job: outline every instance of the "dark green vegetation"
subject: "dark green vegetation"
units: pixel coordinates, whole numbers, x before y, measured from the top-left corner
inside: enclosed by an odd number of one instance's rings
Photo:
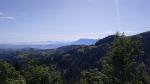
[[[94,45],[87,46],[79,45],[75,45],[63,47],[56,49],[49,49],[45,50],[31,49],[15,50],[1,49],[0,52],[0,59],[5,61],[0,61],[0,84],[150,84],[150,44],[149,46],[150,40],[150,32],[147,32],[133,36],[128,37],[123,35],[118,35],[120,34],[109,36],[96,42],[96,44]]]

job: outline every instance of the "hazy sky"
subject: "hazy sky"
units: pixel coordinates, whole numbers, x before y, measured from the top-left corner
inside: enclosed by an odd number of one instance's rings
[[[0,0],[0,43],[4,43],[27,42],[44,41],[57,40],[74,40],[80,38],[100,38],[116,32],[117,31],[123,31],[129,35],[130,34],[135,34],[141,32],[150,30],[150,0]]]

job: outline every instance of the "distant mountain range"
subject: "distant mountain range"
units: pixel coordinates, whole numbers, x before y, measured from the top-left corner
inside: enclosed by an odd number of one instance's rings
[[[71,42],[71,44],[76,45],[88,45],[95,44],[97,40],[98,39],[79,39],[79,40]]]
[[[23,49],[30,48],[45,49],[53,49],[64,46],[71,45],[91,45],[96,43],[97,39],[88,39],[84,38],[86,39],[81,39],[74,41],[68,42],[54,41],[47,41],[47,44],[0,44],[0,48],[3,49]]]
[[[65,49],[67,51],[59,55],[55,55],[53,59],[57,66],[61,71],[65,71],[65,78],[67,81],[67,83],[65,84],[72,84],[75,80],[79,80],[80,75],[81,71],[97,68],[95,67],[101,67],[101,65],[98,65],[98,64],[103,56],[104,57],[109,50],[112,45],[112,43],[114,40],[116,36],[115,35],[111,35],[99,40],[94,44],[96,45],[82,46],[78,46],[80,47],[74,46],[70,46],[75,48],[65,47],[61,48],[61,50]],[[131,36],[127,36],[129,37],[133,40],[137,38],[139,38],[141,42],[142,46],[142,48],[143,52],[144,52],[142,56],[136,58],[136,61],[139,62],[143,62],[145,64],[146,70],[150,75],[150,31],[148,31],[135,35]],[[71,50],[68,50],[66,49],[70,49]]]
[[[53,63],[56,65],[57,69],[63,72],[64,78],[67,82],[66,84],[73,84],[74,81],[79,80],[80,75],[81,71],[97,68],[95,67],[101,67],[101,65],[99,65],[101,58],[105,56],[107,51],[109,50],[112,45],[112,43],[116,36],[115,35],[111,35],[99,40],[93,39],[80,39],[76,41],[70,42],[61,43],[57,42],[56,44],[54,43],[48,42],[52,44],[46,45],[46,47],[49,46],[52,48],[53,44],[56,49],[47,49],[43,50],[39,49],[26,49],[18,50],[4,49],[0,49],[0,59],[6,60],[12,63],[12,64],[18,62],[22,65],[19,65],[22,66],[27,63],[25,61],[25,60],[19,57],[23,54],[21,53],[27,53],[28,51],[29,57],[30,55],[32,59],[37,60],[42,64],[46,64]],[[142,49],[144,52],[142,56],[136,58],[137,63],[138,62],[142,62],[145,64],[145,68],[149,75],[150,73],[150,31],[148,31],[136,35],[128,36],[129,37],[133,40],[138,37],[139,38],[140,38],[142,45]],[[6,45],[4,46],[0,46],[1,47],[6,47]],[[37,47],[39,48],[40,46],[33,47],[35,48]],[[57,48],[56,46],[57,43]],[[31,47],[30,45],[29,47]],[[91,45],[92,44],[94,45]],[[65,46],[66,45],[68,46]]]

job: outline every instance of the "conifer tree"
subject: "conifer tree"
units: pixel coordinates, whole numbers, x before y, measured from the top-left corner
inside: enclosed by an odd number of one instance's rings
[[[106,56],[103,60],[102,62],[103,70],[102,68],[102,73],[106,74],[111,80],[111,84],[145,84],[144,81],[146,79],[141,78],[137,78],[138,70],[138,68],[137,68],[140,63],[136,62],[136,57],[138,56],[142,56],[142,52],[140,42],[141,41],[137,39],[131,40],[128,36],[127,38],[124,34],[120,35],[119,34],[118,32],[116,36],[116,37],[113,43],[111,51],[108,52]],[[143,68],[139,68],[141,69],[140,72],[145,73],[144,69]],[[141,74],[142,76],[140,77],[144,77],[145,75],[146,74]],[[140,82],[135,82],[135,81],[139,81]]]
[[[80,84],[150,84],[148,75],[146,73],[145,66],[143,62],[141,63],[136,59],[137,57],[142,56],[142,50],[140,40],[139,38],[135,39],[131,39],[131,38],[125,36],[124,33],[121,36],[118,32],[114,41],[111,48],[104,57],[100,60],[101,66],[102,66],[100,70],[92,71],[83,71],[81,74]]]

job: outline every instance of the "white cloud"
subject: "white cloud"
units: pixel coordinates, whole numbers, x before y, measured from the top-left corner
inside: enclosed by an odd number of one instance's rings
[[[9,16],[0,16],[0,19],[11,20],[15,19],[15,17]]]
[[[0,19],[8,20],[12,20],[16,18],[15,17],[4,14],[6,13],[0,12]]]

